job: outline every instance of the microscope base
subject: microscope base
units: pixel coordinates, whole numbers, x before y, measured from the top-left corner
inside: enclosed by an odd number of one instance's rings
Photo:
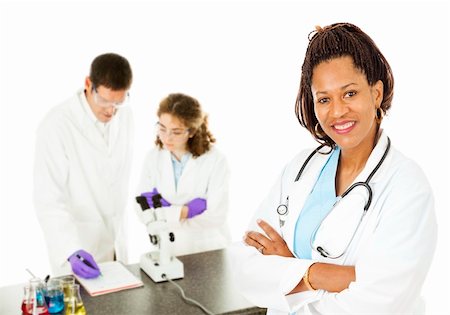
[[[184,269],[183,264],[180,260],[173,256],[169,263],[162,265],[158,264],[160,263],[152,257],[151,253],[146,253],[141,256],[140,263],[140,268],[155,282],[160,282],[169,281],[166,279],[180,279],[184,277]],[[163,276],[164,274],[167,278],[164,278]]]

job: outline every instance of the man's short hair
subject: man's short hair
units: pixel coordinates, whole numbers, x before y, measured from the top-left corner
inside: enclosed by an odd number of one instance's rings
[[[97,56],[92,62],[90,70],[90,79],[95,87],[103,86],[115,91],[122,90],[127,90],[130,88],[132,81],[132,71],[129,63],[127,59],[115,53],[107,53]]]

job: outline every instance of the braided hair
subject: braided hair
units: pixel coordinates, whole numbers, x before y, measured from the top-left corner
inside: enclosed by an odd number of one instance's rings
[[[322,62],[341,57],[350,56],[353,60],[354,66],[365,74],[367,81],[371,87],[380,79],[383,84],[383,99],[380,107],[385,113],[390,109],[393,95],[394,78],[390,67],[387,61],[372,39],[358,27],[349,23],[336,23],[322,28],[317,26],[315,31],[311,32],[308,36],[309,42],[301,72],[301,78],[300,85],[295,105],[295,112],[300,124],[308,130],[318,142],[331,147],[335,146],[334,141],[324,133],[320,133],[315,130],[318,121],[315,115],[313,96],[311,90],[312,77],[314,68]]]

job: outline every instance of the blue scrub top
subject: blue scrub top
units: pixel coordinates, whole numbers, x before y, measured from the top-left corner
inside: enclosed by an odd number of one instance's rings
[[[340,148],[336,147],[331,154],[321,171],[312,191],[308,197],[300,214],[296,223],[294,238],[294,252],[297,257],[304,259],[311,259],[312,255],[311,243],[314,239],[313,233],[324,218],[332,208],[337,198],[336,195],[335,179],[340,152]]]

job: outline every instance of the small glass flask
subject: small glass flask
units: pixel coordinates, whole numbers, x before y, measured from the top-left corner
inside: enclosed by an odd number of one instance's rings
[[[75,280],[74,276],[70,275],[68,276],[60,277],[59,279],[61,282],[63,288],[64,296],[64,302],[66,305],[70,294],[69,290],[70,286],[74,285],[75,284]]]
[[[48,280],[44,289],[44,294],[48,309],[50,314],[54,314],[58,313],[62,311],[64,307],[64,296],[63,287],[60,279],[54,278]]]
[[[22,303],[22,307],[21,307],[23,314],[30,315],[45,315],[49,314],[44,295],[43,289],[43,285],[40,279],[36,278],[32,278],[29,283],[29,284],[24,287],[24,295]]]
[[[68,293],[67,299],[65,296],[65,315],[86,315],[86,311],[80,294],[80,288],[79,284],[74,284],[69,286],[67,291]]]

